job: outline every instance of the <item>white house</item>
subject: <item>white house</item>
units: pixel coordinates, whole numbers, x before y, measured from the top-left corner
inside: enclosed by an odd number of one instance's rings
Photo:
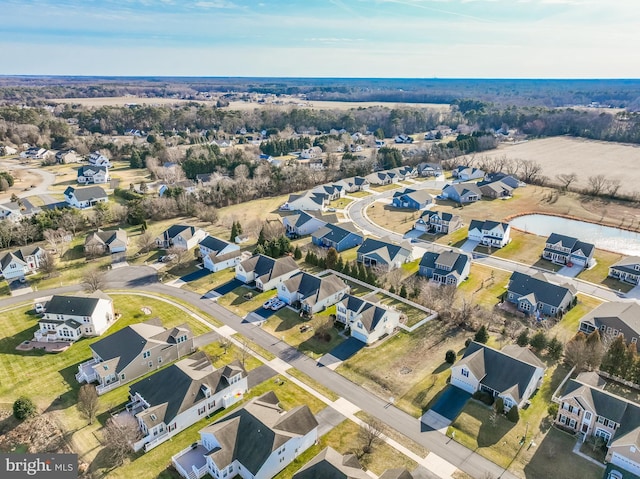
[[[349,327],[351,336],[367,344],[371,344],[380,339],[382,336],[391,334],[399,324],[400,316],[400,312],[380,304],[375,304],[358,297],[351,295],[346,295],[336,306],[336,320],[344,324]]]
[[[110,177],[108,167],[104,166],[90,165],[84,165],[78,169],[77,176],[77,182],[81,184],[102,184],[110,182]]]
[[[477,391],[483,391],[495,397],[502,397],[506,411],[516,404],[520,409],[541,384],[545,369],[545,365],[527,348],[511,345],[507,346],[500,351],[474,341],[469,344],[462,359],[451,367],[451,384],[471,394]]]
[[[267,291],[275,288],[281,283],[300,271],[298,265],[291,257],[287,256],[281,258],[275,259],[268,256],[259,254],[237,264],[235,270],[235,278],[247,284],[255,282],[256,289],[263,291]]]
[[[65,164],[70,163],[75,163],[80,161],[81,157],[73,150],[61,150],[56,153],[55,158],[57,163]]]
[[[0,204],[0,218],[10,220],[14,222],[18,222],[25,218],[29,218],[40,212],[41,209],[32,205],[29,199],[23,198],[16,202],[11,202]]]
[[[226,408],[241,400],[248,389],[247,376],[239,361],[234,361],[222,368],[215,369],[204,352],[197,352],[131,385],[129,389],[130,401],[126,407],[137,419],[142,436],[133,446],[136,451],[144,448],[145,452],[164,442],[205,417],[221,409]]]
[[[488,220],[486,221],[472,220],[469,225],[468,238],[471,240],[477,241],[483,245],[495,248],[502,248],[510,242],[510,227],[509,223],[505,223]]]
[[[83,209],[92,207],[98,203],[108,201],[107,193],[99,186],[94,186],[76,189],[70,186],[64,191],[65,200],[69,205],[76,208]]]
[[[234,243],[211,236],[207,236],[199,242],[199,251],[202,258],[204,267],[213,272],[219,271],[236,266],[240,260],[241,255],[240,246]]]
[[[294,210],[324,210],[330,200],[327,194],[323,193],[308,191],[302,194],[290,194],[288,201],[280,209],[293,211]]]
[[[117,319],[114,313],[113,302],[110,297],[99,291],[97,291],[88,296],[68,296],[54,295],[49,301],[36,303],[36,310],[44,310],[43,315],[39,322],[40,329],[35,332],[34,337],[35,341],[75,341],[83,337],[101,336]]]
[[[18,153],[18,150],[15,148],[6,145],[2,147],[0,147],[0,152],[2,152],[2,155],[8,156],[10,155],[14,155]]]
[[[94,254],[98,253],[102,254],[108,252],[111,254],[126,251],[128,243],[128,238],[126,230],[120,229],[103,231],[105,230],[98,229],[97,231],[89,233],[86,238],[84,247],[86,253]]]
[[[338,276],[331,274],[321,277],[316,276],[305,272],[299,272],[287,280],[279,284],[277,288],[277,292],[278,298],[287,304],[293,307],[298,308],[308,313],[317,313],[336,303],[349,292],[349,288]]]
[[[298,211],[294,214],[283,217],[282,221],[287,235],[295,237],[303,236],[312,234],[320,228],[328,224],[321,217],[317,217],[304,211]]]
[[[207,234],[204,230],[188,225],[172,225],[160,235],[156,239],[156,247],[166,249],[172,247],[188,250],[196,246]]]
[[[322,155],[322,149],[319,147],[315,146],[307,149],[303,149],[300,154],[300,158],[305,159],[310,159],[317,158]]]
[[[215,479],[225,479],[239,476],[245,479],[271,479],[318,441],[318,422],[306,404],[287,411],[281,408],[279,399],[272,390],[258,397],[253,399],[243,407],[232,412],[218,421],[200,430],[200,441],[172,457],[172,462],[177,471],[186,479],[200,478],[209,473]]]
[[[35,147],[30,147],[26,150],[20,153],[20,158],[29,159],[43,159],[48,151],[44,148],[33,146]]]
[[[88,158],[89,163],[96,166],[102,166],[111,167],[110,161],[108,158],[101,154],[98,151],[92,152]]]
[[[41,260],[45,251],[38,246],[27,246],[5,254],[0,261],[0,265],[3,277],[8,281],[25,277],[26,274],[34,273],[39,269]]]

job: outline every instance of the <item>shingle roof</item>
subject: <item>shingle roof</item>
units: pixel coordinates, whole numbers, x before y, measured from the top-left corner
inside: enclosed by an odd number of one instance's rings
[[[293,475],[293,479],[370,479],[356,458],[353,454],[345,455],[340,454],[331,447],[327,447],[306,464],[297,472]]]
[[[419,264],[422,267],[433,268],[439,275],[446,275],[453,274],[459,277],[463,272],[465,267],[470,260],[468,255],[451,250],[440,253],[430,252],[425,252]],[[446,269],[438,267],[441,265],[449,268]]]
[[[265,283],[272,279],[299,269],[298,265],[291,257],[287,256],[281,258],[275,259],[268,256],[259,254],[252,257],[244,261],[240,264],[245,271],[254,271],[255,277]]]
[[[339,243],[350,235],[355,234],[362,237],[353,223],[348,222],[346,223],[334,224],[328,223],[311,234],[313,238],[322,238],[332,242]]]
[[[413,475],[409,471],[405,469],[399,468],[394,469],[389,469],[384,472],[378,479],[414,479]]]
[[[127,232],[121,228],[116,230],[106,230],[108,231],[99,230],[95,232],[89,233],[85,241],[85,244],[90,243],[95,241],[99,243],[104,244],[108,246],[117,241],[127,244]]]
[[[411,251],[401,246],[375,239],[367,238],[360,246],[357,251],[358,255],[363,254],[361,255],[375,256],[381,262],[388,264],[394,263],[396,256],[401,256],[410,257]]]
[[[234,244],[230,242],[213,236],[207,236],[199,242],[199,245],[203,246],[213,251],[218,252],[222,251],[227,247]]]
[[[508,287],[508,291],[522,297],[531,294],[535,294],[536,302],[541,302],[554,307],[559,307],[569,292],[573,297],[576,293],[576,289],[572,285],[561,286],[553,284],[534,276],[530,276],[519,272],[513,272],[510,278]]]
[[[388,312],[388,308],[382,305],[370,302],[361,298],[351,295],[346,295],[340,302],[346,309],[360,315],[359,319],[366,331],[370,333],[375,330],[378,325],[384,318]]]
[[[194,234],[197,229],[193,226],[179,224],[181,225],[173,225],[163,232],[163,237],[166,241],[174,238],[179,235],[186,240],[190,239]]]
[[[480,383],[500,393],[509,391],[517,402],[520,402],[537,368],[545,368],[539,361],[534,361],[528,355],[517,353],[513,349],[507,350],[511,352],[499,351],[482,344],[473,341],[467,348],[463,357],[456,365],[466,365]]]
[[[619,261],[612,265],[611,268],[622,271],[640,275],[640,270],[637,270],[635,266],[640,265],[640,257],[634,256],[628,256],[623,258]]]
[[[283,283],[288,291],[297,291],[301,296],[302,300],[313,306],[324,299],[348,288],[344,281],[337,276],[332,274],[320,277],[304,272],[299,272]]]
[[[223,469],[236,460],[255,476],[274,450],[285,444],[291,438],[306,435],[319,425],[307,405],[298,407],[283,414],[274,393],[270,391],[259,397],[253,399],[242,408],[234,411],[217,422],[206,427],[199,432],[203,434],[213,434],[220,445],[207,453],[219,469]]]
[[[443,189],[443,191],[450,188],[454,189],[461,197],[467,194],[467,193],[471,193],[481,197],[482,193],[479,187],[474,183],[454,183],[456,184],[446,185]]]
[[[74,195],[78,201],[86,201],[99,198],[105,198],[108,196],[101,186],[92,186],[81,188],[76,189],[70,186],[64,192],[64,196],[69,196]]]
[[[101,298],[102,297],[96,295],[86,296],[69,296],[55,295],[46,303],[45,310],[47,314],[62,314],[78,316],[92,316]]]
[[[553,245],[560,243],[561,246],[565,248],[572,249],[577,241],[577,238],[570,237],[568,236],[555,233],[552,233],[545,242]]]
[[[628,343],[632,337],[640,338],[640,304],[633,302],[614,302],[605,302],[581,318],[581,323],[583,322],[592,325],[595,329],[599,329],[603,325],[621,331]]]

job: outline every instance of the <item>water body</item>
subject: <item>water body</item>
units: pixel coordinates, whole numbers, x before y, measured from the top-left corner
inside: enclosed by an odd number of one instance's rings
[[[509,222],[512,227],[541,236],[548,236],[552,233],[556,233],[574,237],[582,241],[592,243],[598,248],[626,255],[640,256],[640,233],[633,232],[612,227],[559,217],[541,214],[522,215]]]

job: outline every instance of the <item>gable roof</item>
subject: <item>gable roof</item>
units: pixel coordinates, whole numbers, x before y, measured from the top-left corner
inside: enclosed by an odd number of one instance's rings
[[[601,324],[621,331],[628,343],[632,337],[640,337],[640,304],[633,302],[625,302],[613,301],[603,303],[582,317],[580,321],[591,325],[596,329],[600,329]]]
[[[115,242],[122,242],[123,244],[127,244],[128,240],[126,231],[122,229],[118,229],[116,230],[100,230],[88,234],[86,239],[85,244],[95,241],[102,244],[109,245]]]
[[[301,300],[306,302],[311,305],[315,304],[340,291],[347,290],[348,287],[341,278],[333,274],[320,277],[304,272],[299,272],[294,275],[283,283],[283,284],[288,291],[296,291],[301,295]]]
[[[14,261],[19,264],[23,266],[27,266],[26,258],[29,256],[42,254],[45,251],[37,245],[29,245],[5,254],[0,261],[0,265],[3,270],[8,267],[11,262]]]
[[[421,214],[420,218],[428,217],[429,221],[430,220],[435,217],[441,219],[442,221],[446,221],[450,222],[454,220],[460,220],[460,216],[448,212],[444,212],[433,210],[426,210]]]
[[[456,252],[452,250],[440,253],[430,252],[425,252],[420,262],[419,266],[423,267],[432,268],[442,275],[447,275],[451,274],[459,278],[470,260],[467,254]],[[449,270],[439,268],[440,264],[449,268]]]
[[[317,427],[318,423],[307,405],[299,406],[287,412],[283,411],[279,406],[278,399],[272,391],[253,399],[243,407],[233,412],[214,423],[200,430],[201,435],[212,434],[221,446],[206,452],[220,470],[237,460],[255,476],[272,453],[287,442],[290,438],[304,436]]]
[[[408,470],[401,468],[397,468],[395,469],[389,469],[384,472],[378,479],[414,479],[414,477]]]
[[[225,240],[212,236],[208,235],[199,242],[199,245],[207,248],[217,253],[223,250],[229,246],[235,246],[235,244]]]
[[[379,261],[388,264],[393,263],[398,256],[403,256],[408,257],[412,254],[410,250],[402,246],[379,240],[370,238],[366,238],[357,250],[357,254],[360,254],[374,257]]]
[[[209,388],[213,395],[229,387],[229,377],[224,375],[225,371],[237,371],[246,378],[246,373],[238,360],[231,362],[232,369],[223,368],[215,369],[207,357],[203,352],[198,352],[150,375],[146,378],[130,386],[130,394],[133,395],[137,393],[149,404],[149,408],[137,414],[149,427],[163,422],[167,425],[178,415],[206,398],[205,387]],[[152,412],[156,419],[151,418]]]
[[[55,295],[46,303],[45,308],[46,313],[51,314],[62,314],[78,316],[92,316],[100,300],[105,299],[112,300],[100,291],[98,291],[88,296],[71,296]]]
[[[390,310],[386,307],[349,294],[344,297],[339,303],[343,305],[348,310],[360,315],[359,319],[366,331],[370,333],[379,325]]]
[[[510,348],[506,351],[499,351],[482,344],[472,341],[467,348],[463,357],[455,366],[466,366],[482,384],[500,393],[509,392],[518,404],[522,399],[524,394],[538,367],[544,369],[544,364],[538,360],[534,361],[532,357],[523,352],[519,352],[514,348]]]
[[[70,186],[68,186],[64,193],[65,196],[75,196],[77,201],[88,201],[94,199],[101,198],[105,198],[108,196],[101,186],[92,186],[81,188],[76,189]]]
[[[498,221],[488,220],[483,221],[481,220],[474,220],[476,219],[470,221],[469,227],[469,231],[476,229],[481,230],[479,231],[485,230],[490,231],[496,229],[496,228],[500,230],[504,233],[510,227],[509,223],[497,222]]]
[[[290,256],[286,256],[276,259],[270,257],[262,254],[258,254],[240,263],[241,267],[246,271],[253,271],[257,279],[259,279],[264,283],[265,283],[272,279],[299,269],[299,267],[295,261]]]
[[[77,177],[84,176],[89,172],[93,172],[95,174],[99,172],[107,173],[108,171],[108,167],[106,166],[89,164],[91,165],[84,165],[79,168],[77,173]]]
[[[350,454],[342,455],[329,446],[318,454],[293,475],[292,479],[371,479],[364,470],[354,454]]]
[[[357,235],[362,238],[363,238],[353,223],[348,222],[336,224],[328,223],[321,227],[312,234],[312,238],[322,238],[332,242],[339,243],[350,235],[353,234]]]
[[[181,224],[177,225],[173,225],[164,231],[162,235],[166,241],[174,238],[180,235],[183,239],[187,240],[193,237],[197,229],[193,226]]]
[[[401,198],[406,197],[416,202],[417,203],[432,202],[433,196],[427,191],[423,189],[422,190],[418,190],[407,188],[405,190],[398,192],[394,193],[393,198]]]
[[[556,285],[549,282],[536,276],[532,276],[518,272],[513,272],[510,278],[507,290],[521,297],[531,294],[535,295],[535,303],[541,302],[554,307],[559,307],[568,293],[574,296],[577,292],[574,286],[568,284],[564,286]]]
[[[480,189],[476,183],[453,183],[455,184],[446,185],[443,189],[443,191],[450,189],[454,189],[460,197],[464,196],[468,194],[473,194],[481,197],[482,193]]]

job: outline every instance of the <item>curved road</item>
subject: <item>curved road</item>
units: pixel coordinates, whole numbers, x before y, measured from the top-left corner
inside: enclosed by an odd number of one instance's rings
[[[378,418],[386,424],[473,477],[500,477],[506,479],[518,479],[514,475],[497,465],[454,441],[437,431],[429,429],[423,430],[420,421],[328,368],[319,366],[317,362],[266,332],[253,323],[247,322],[218,304],[193,292],[168,286],[158,282],[156,270],[148,266],[128,266],[109,271],[106,277],[105,289],[132,289],[165,295],[181,299],[195,306],[229,326],[285,362],[301,371],[364,411]],[[0,310],[18,304],[34,300],[44,296],[82,290],[81,284],[34,292],[0,300]]]
[[[516,271],[529,274],[533,274],[537,272],[543,272],[557,283],[569,283],[575,286],[579,292],[607,301],[618,301],[624,297],[609,289],[579,279],[571,278],[514,261],[478,253],[473,253],[473,262],[510,272]],[[391,198],[397,190],[405,187],[399,185],[398,189],[390,190],[360,198],[348,204],[345,210],[345,214],[364,233],[381,238],[386,237],[398,242],[405,239],[403,235],[383,228],[370,220],[366,213],[366,209],[373,203],[381,199]],[[451,249],[451,247],[428,241],[413,239],[413,243],[419,244],[422,248],[434,251],[442,251]],[[441,189],[446,182],[437,180],[428,180],[409,187],[416,189]]]

